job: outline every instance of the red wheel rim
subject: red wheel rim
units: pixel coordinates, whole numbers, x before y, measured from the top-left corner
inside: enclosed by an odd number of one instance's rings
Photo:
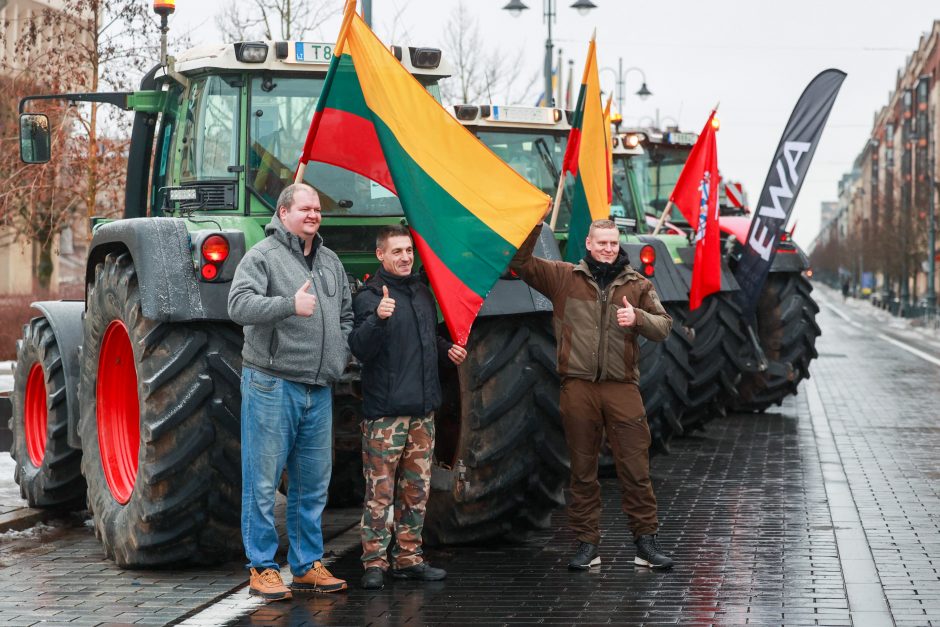
[[[25,435],[28,455],[33,465],[38,468],[42,465],[46,446],[47,428],[47,397],[43,369],[40,363],[35,363],[30,370],[27,382],[24,412]]]
[[[139,408],[137,376],[132,348],[126,327],[122,321],[115,320],[110,323],[103,337],[99,358],[96,407],[99,446],[104,473],[113,497],[122,504],[127,504],[133,491],[138,469],[139,437]]]

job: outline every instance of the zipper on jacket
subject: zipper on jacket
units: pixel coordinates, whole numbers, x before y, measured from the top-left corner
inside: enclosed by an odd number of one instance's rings
[[[322,367],[323,357],[326,347],[326,332],[325,317],[323,312],[321,299],[317,285],[317,280],[312,269],[310,275],[312,284],[316,293],[317,299],[317,305],[316,309],[319,310],[319,316],[321,320],[321,344],[320,357],[317,371],[314,380],[318,381]],[[320,255],[317,255],[314,260],[314,267],[321,280],[323,276],[322,269],[319,262]]]
[[[598,346],[598,363],[597,368],[596,381],[600,381],[603,375],[604,365],[604,361],[606,350],[606,316],[607,292],[596,285],[599,292],[600,316]]]

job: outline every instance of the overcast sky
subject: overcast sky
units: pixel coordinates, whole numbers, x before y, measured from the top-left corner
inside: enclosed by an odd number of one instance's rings
[[[808,82],[821,70],[834,66],[848,73],[795,207],[796,240],[806,246],[818,232],[820,201],[837,199],[837,182],[848,169],[869,136],[874,113],[886,103],[899,69],[940,14],[937,0],[792,0],[785,2],[730,0],[593,0],[599,7],[584,18],[569,6],[574,0],[561,0],[553,32],[555,45],[575,61],[575,81],[579,80],[590,35],[596,26],[599,66],[616,68],[620,57],[624,67],[641,67],[653,96],[643,102],[633,94],[640,88],[640,73],[627,74],[624,118],[627,123],[654,116],[678,120],[683,130],[700,131],[713,105],[720,100],[719,166],[725,176],[743,181],[752,202],[756,202],[781,133],[796,100]],[[472,13],[479,18],[487,46],[500,48],[526,66],[525,79],[541,70],[546,29],[541,17],[543,0],[524,0],[530,9],[516,19],[501,9],[507,0],[465,0]],[[373,0],[373,24],[380,37],[393,31],[393,16],[400,15],[394,32],[408,34],[408,44],[443,47],[443,27],[460,0]],[[205,0],[199,3],[179,2],[171,27],[180,31],[192,29],[207,41],[218,38],[212,16],[235,3],[249,8],[251,0]],[[317,40],[333,41],[339,25],[338,17],[325,24]],[[601,70],[602,88],[614,88],[614,73]]]

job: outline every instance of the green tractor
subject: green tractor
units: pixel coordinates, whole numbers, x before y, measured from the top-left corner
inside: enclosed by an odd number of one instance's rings
[[[802,273],[809,267],[807,255],[787,236],[781,239],[766,283],[757,304],[755,330],[742,323],[741,309],[734,294],[739,289],[734,274],[750,224],[742,187],[722,181],[719,197],[721,237],[724,251],[721,291],[707,298],[701,307],[694,312],[684,311],[685,323],[695,336],[689,358],[696,376],[689,385],[689,403],[685,416],[687,427],[695,427],[730,409],[761,412],[796,392],[800,382],[809,376],[808,365],[816,356],[815,341],[821,332],[814,319],[819,308],[810,295],[812,287]],[[632,169],[638,173],[628,181],[640,185],[648,226],[656,224],[667,206],[668,200],[698,134],[693,133],[639,129],[618,133],[618,144],[645,148],[640,155],[615,150],[615,169]],[[692,231],[679,209],[673,207],[665,221],[666,229],[656,236],[668,242],[685,277],[690,281],[694,250],[690,243]]]
[[[673,330],[666,342],[658,343],[640,339],[641,361],[641,388],[648,416],[654,451],[665,452],[672,437],[683,433],[682,413],[688,403],[687,386],[692,374],[688,361],[691,339],[677,314],[687,309],[688,291],[666,240],[644,236],[643,186],[625,180],[635,174],[633,170],[615,169],[613,201],[610,213],[621,229],[623,245],[630,256],[633,265],[653,282],[666,309],[675,319]],[[456,105],[454,115],[485,144],[524,177],[549,195],[555,194],[570,127],[567,113],[561,109],[494,105]],[[549,228],[543,229],[543,241],[537,255],[552,259],[561,259],[567,244],[572,183],[569,179],[559,210],[554,236],[548,239]],[[546,300],[538,293],[520,284],[517,289],[529,291],[535,303]],[[537,313],[547,321],[550,317],[550,304]],[[642,153],[642,148],[636,147],[633,152]],[[552,401],[557,406],[557,394]]]
[[[86,269],[85,301],[34,303],[41,314],[28,323],[18,344],[11,421],[16,480],[30,506],[63,509],[89,508],[107,556],[125,568],[219,562],[236,554],[240,546],[240,385],[242,332],[227,315],[227,297],[235,268],[247,249],[262,240],[279,192],[291,182],[332,54],[331,44],[293,41],[200,45],[149,71],[136,92],[65,94],[25,98],[21,105],[21,158],[34,164],[50,158],[48,122],[41,113],[22,113],[30,102],[48,99],[112,104],[134,113],[123,219],[94,221]],[[470,358],[448,378],[446,403],[437,416],[437,441],[426,535],[430,541],[461,542],[519,537],[548,525],[552,510],[563,503],[564,438],[543,426],[543,412],[557,412],[551,340],[537,323],[519,324],[545,304],[499,284],[485,304],[470,339]],[[304,178],[319,190],[324,217],[320,233],[341,257],[353,288],[376,267],[373,236],[380,225],[404,221],[398,199],[366,178],[327,164],[311,163]],[[361,504],[360,402],[358,369],[353,362],[334,390],[334,471],[330,492],[331,503]],[[439,81],[450,73],[438,49],[394,46],[391,52],[436,97]]]

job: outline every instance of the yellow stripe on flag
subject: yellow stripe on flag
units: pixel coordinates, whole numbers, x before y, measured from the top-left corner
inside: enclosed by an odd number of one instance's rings
[[[609,165],[608,147],[610,134],[610,126],[602,110],[595,42],[592,37],[589,47],[583,80],[585,87],[585,98],[578,163],[578,173],[581,178],[591,215],[591,220],[607,219],[610,214],[608,175]]]
[[[612,171],[613,167],[612,152],[613,150],[611,124],[611,113],[612,95],[610,95],[605,106],[603,117],[603,124],[605,133],[606,143],[605,142],[607,153],[606,157],[607,171],[607,188],[608,192],[612,192]],[[610,193],[608,193],[608,202],[610,199]]]
[[[537,211],[547,210],[550,198],[532,185],[502,161],[440,106],[433,98],[388,51],[358,15],[353,15],[345,37],[344,50],[351,55],[367,106],[392,132],[401,146],[421,168],[458,202],[509,243],[517,247],[525,240],[539,216],[533,217],[533,207],[538,207]]]

